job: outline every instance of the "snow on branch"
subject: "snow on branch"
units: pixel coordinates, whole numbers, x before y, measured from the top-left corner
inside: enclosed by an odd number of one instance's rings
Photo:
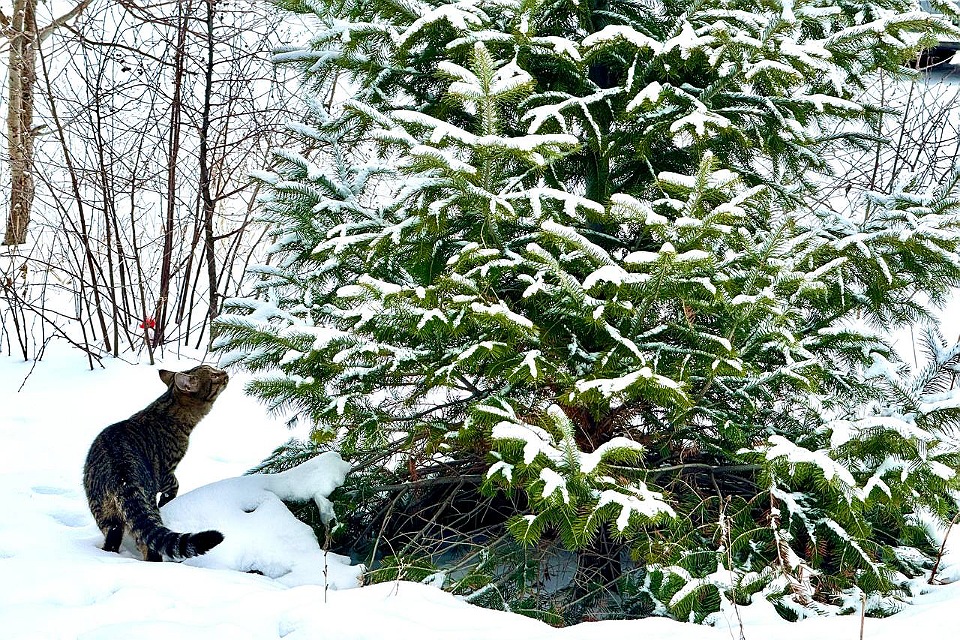
[[[629,525],[631,517],[635,514],[651,519],[663,516],[675,517],[675,513],[672,507],[662,500],[662,493],[648,490],[645,483],[637,482],[631,489],[630,494],[623,491],[629,487],[621,489],[607,489],[600,493],[596,508],[599,509],[608,504],[615,504],[621,506],[621,511],[616,521],[617,531],[624,532]]]
[[[454,28],[462,32],[470,31],[475,27],[482,25],[486,17],[473,0],[464,0],[462,1],[443,5],[433,8],[416,20],[395,37],[395,44],[400,47],[405,47],[421,39],[421,32],[438,22],[445,21]]]
[[[828,449],[813,451],[797,445],[780,435],[773,435],[768,438],[769,444],[761,448],[765,453],[766,459],[772,461],[782,457],[792,466],[798,464],[812,464],[820,469],[825,479],[829,482],[835,478],[857,492],[857,483],[848,469],[833,459],[828,454]]]

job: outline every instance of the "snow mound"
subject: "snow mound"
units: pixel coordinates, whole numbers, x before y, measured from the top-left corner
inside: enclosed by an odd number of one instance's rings
[[[257,474],[232,478],[206,485],[177,497],[162,508],[161,513],[165,525],[178,532],[196,532],[214,528],[224,535],[224,541],[206,554],[185,560],[184,564],[200,567],[261,573],[287,586],[324,585],[332,589],[359,587],[363,565],[351,566],[349,558],[323,551],[311,527],[298,520],[282,502],[315,501],[326,524],[334,519],[332,504],[327,500],[331,492],[342,484],[350,467],[336,452],[326,452],[290,470],[276,474]]]

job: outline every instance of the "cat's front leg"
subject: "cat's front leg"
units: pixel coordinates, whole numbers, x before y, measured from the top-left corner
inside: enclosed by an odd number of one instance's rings
[[[158,506],[162,507],[167,503],[177,496],[179,488],[178,482],[176,478],[173,474],[170,474],[161,488],[161,491]]]

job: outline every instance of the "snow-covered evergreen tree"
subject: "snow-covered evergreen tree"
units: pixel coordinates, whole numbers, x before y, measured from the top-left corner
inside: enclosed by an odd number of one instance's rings
[[[263,208],[277,235],[271,266],[263,266],[260,296],[230,302],[218,328],[225,361],[262,373],[250,390],[276,409],[289,411],[314,426],[316,448],[336,446],[357,468],[338,504],[348,541],[380,564],[373,576],[431,577],[475,600],[569,621],[592,615],[666,614],[694,621],[761,591],[788,617],[849,609],[868,592],[872,609],[887,610],[934,553],[927,524],[947,521],[956,510],[960,397],[952,392],[960,351],[929,330],[929,365],[911,374],[889,346],[890,333],[907,323],[928,322],[930,309],[960,283],[960,172],[933,186],[904,179],[894,193],[848,194],[864,203],[853,219],[815,197],[819,176],[832,172],[831,151],[848,144],[874,144],[882,106],[860,103],[858,89],[880,74],[905,77],[904,62],[951,27],[906,2],[595,0],[380,0],[333,3],[294,1],[288,7],[315,15],[321,25],[308,46],[278,53],[277,61],[303,65],[315,101],[299,130],[310,152],[284,151],[279,169],[259,176],[270,188]],[[558,548],[572,552],[573,579],[553,579]],[[275,467],[312,449],[293,444],[274,455]]]

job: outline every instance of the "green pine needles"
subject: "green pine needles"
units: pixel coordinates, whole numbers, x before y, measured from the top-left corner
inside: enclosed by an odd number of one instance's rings
[[[817,195],[826,175],[844,168],[834,153],[848,145],[876,145],[885,108],[857,98],[879,73],[904,79],[904,61],[951,29],[944,19],[912,11],[910,2],[541,0],[285,2],[291,10],[313,13],[320,25],[309,45],[276,54],[277,61],[303,66],[312,110],[296,130],[306,150],[280,152],[276,169],[258,176],[268,188],[262,211],[276,238],[269,266],[258,267],[258,295],[229,302],[217,328],[224,361],[259,373],[249,390],[276,410],[311,424],[315,439],[281,448],[264,466],[278,468],[325,448],[336,447],[356,468],[335,498],[341,522],[335,542],[371,564],[370,579],[429,579],[476,602],[566,623],[592,618],[658,615],[705,622],[726,607],[766,597],[788,618],[856,609],[866,593],[873,613],[889,613],[937,554],[933,530],[954,517],[960,478],[960,395],[955,391],[960,349],[927,329],[927,364],[912,373],[890,348],[890,335],[909,323],[929,323],[932,306],[960,284],[959,173],[927,185],[906,177],[888,193],[853,191],[854,215]]]

